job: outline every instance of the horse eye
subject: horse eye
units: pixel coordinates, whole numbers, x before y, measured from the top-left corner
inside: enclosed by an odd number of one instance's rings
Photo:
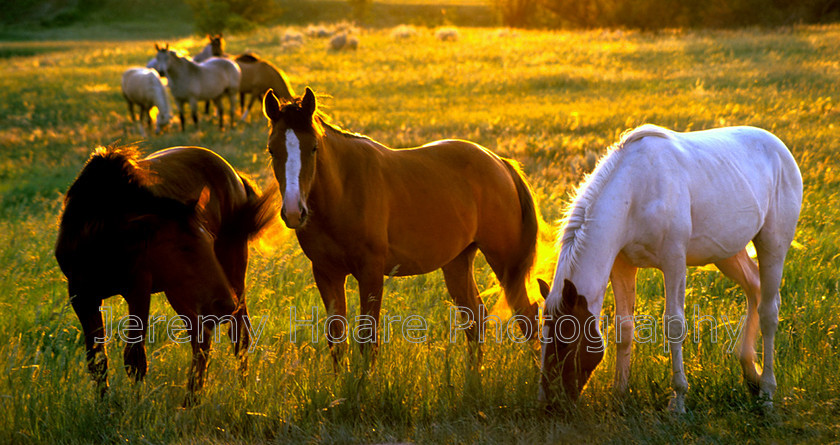
[[[312,151],[312,153],[316,153],[318,148],[318,144],[316,142],[313,146]]]

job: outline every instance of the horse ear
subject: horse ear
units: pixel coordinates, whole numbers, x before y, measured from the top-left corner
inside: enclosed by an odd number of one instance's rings
[[[196,203],[195,208],[197,213],[203,213],[205,210],[210,199],[210,192],[209,188],[205,186],[202,190],[199,197],[198,201]]]
[[[159,52],[161,49],[158,43],[156,41],[155,46],[155,50]]]
[[[550,292],[550,287],[548,283],[543,280],[538,278],[537,280],[538,282],[540,293],[542,295],[543,299],[547,299],[548,295]]]
[[[170,46],[169,45],[167,42],[164,49],[164,51],[168,51]]]
[[[268,120],[273,122],[281,119],[280,107],[279,102],[276,96],[271,88],[264,94],[263,103],[263,112],[265,116]]]
[[[580,296],[577,291],[576,287],[570,280],[566,279],[564,283],[562,294],[562,304],[568,308],[573,308],[578,304]]]
[[[317,108],[316,98],[313,91],[308,87],[306,87],[304,95],[301,102],[301,108],[309,114],[310,116],[314,114]]]

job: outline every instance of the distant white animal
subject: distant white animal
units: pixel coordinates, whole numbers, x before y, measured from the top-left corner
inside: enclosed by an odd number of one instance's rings
[[[231,124],[235,121],[235,98],[239,90],[241,74],[240,68],[235,62],[225,58],[213,57],[200,64],[196,63],[188,58],[179,56],[167,46],[163,47],[156,46],[158,67],[166,72],[169,79],[169,87],[178,107],[182,131],[185,130],[184,103],[189,102],[194,124],[198,127],[197,102],[206,100],[213,101],[218,111],[220,128],[224,127],[224,116],[222,104],[222,96],[229,96]]]
[[[156,106],[158,110],[155,125],[155,134],[159,133],[168,126],[171,116],[169,101],[157,70],[137,67],[126,70],[123,75],[121,84],[123,96],[127,102],[129,114],[133,123],[138,121],[141,132],[145,135],[143,121],[151,130],[151,109]],[[134,109],[135,105],[139,106],[140,112],[139,121],[135,118]]]

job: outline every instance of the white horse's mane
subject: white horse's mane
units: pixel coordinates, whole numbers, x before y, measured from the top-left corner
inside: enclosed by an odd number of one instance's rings
[[[558,240],[561,244],[557,271],[566,279],[577,266],[578,253],[583,249],[587,241],[586,232],[586,226],[587,214],[590,207],[598,198],[622,157],[622,149],[629,144],[649,136],[669,139],[673,139],[673,132],[664,128],[650,124],[646,124],[631,130],[624,132],[618,142],[612,145],[598,162],[594,170],[586,176],[575,192],[575,196],[565,212]]]

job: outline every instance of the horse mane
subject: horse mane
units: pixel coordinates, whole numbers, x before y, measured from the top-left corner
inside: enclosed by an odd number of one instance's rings
[[[561,235],[558,239],[561,243],[558,265],[562,267],[557,270],[565,278],[569,277],[572,270],[577,268],[578,254],[584,247],[587,241],[586,226],[587,215],[591,205],[595,203],[623,157],[624,148],[630,144],[648,136],[669,139],[673,138],[672,131],[650,124],[646,124],[623,133],[619,141],[611,146],[601,158],[592,172],[586,175],[584,179],[575,191],[573,200],[566,210],[561,228]]]
[[[138,164],[141,155],[136,146],[127,146],[119,147],[111,146],[97,148],[90,157],[77,178],[68,190],[65,199],[65,207],[61,225],[72,233],[92,235],[110,226],[115,221],[128,215],[154,214],[187,222],[195,213],[193,207],[173,199],[154,195],[148,187],[156,183],[157,179],[153,173]]]

